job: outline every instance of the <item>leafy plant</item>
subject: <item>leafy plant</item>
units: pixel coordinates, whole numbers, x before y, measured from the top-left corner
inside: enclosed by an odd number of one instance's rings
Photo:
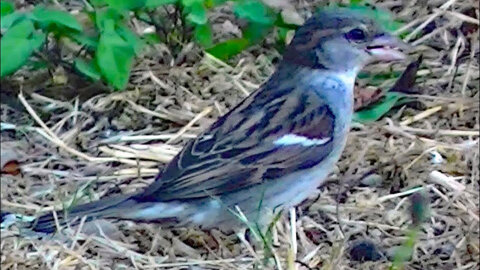
[[[411,259],[412,255],[414,251],[415,245],[418,239],[418,236],[421,231],[421,226],[426,219],[427,219],[429,215],[428,200],[427,195],[422,192],[424,191],[420,191],[415,193],[410,196],[410,201],[411,205],[410,212],[412,220],[411,228],[407,232],[407,238],[405,242],[400,246],[395,249],[395,253],[393,255],[393,261],[388,270],[399,270],[404,269],[404,264]]]
[[[275,226],[282,216],[282,211],[275,212],[271,221],[265,229],[258,221],[265,217],[259,216],[265,214],[262,208],[264,196],[263,191],[261,197],[257,208],[255,220],[249,220],[238,206],[233,209],[228,208],[228,211],[232,214],[241,222],[246,225],[253,237],[255,241],[262,244],[264,254],[262,262],[264,266],[268,266],[273,260],[277,267],[280,267],[280,262],[274,251],[274,232]]]
[[[383,98],[377,102],[371,105],[366,108],[356,112],[353,117],[353,120],[361,123],[374,122],[380,119],[384,115],[390,111],[394,106],[398,106],[402,102],[406,102],[406,97],[403,93],[391,92],[387,92]]]
[[[372,77],[371,76],[359,74],[365,78],[370,78],[369,83],[371,85],[375,85],[377,81],[383,81],[386,79],[394,77],[398,78],[393,86],[388,91],[384,93],[382,98],[369,106],[358,111],[354,115],[353,120],[360,123],[373,122],[379,119],[394,107],[407,103],[414,100],[406,95],[410,93],[415,93],[415,81],[417,72],[422,62],[423,58],[421,54],[417,59],[411,62],[400,75],[392,72],[385,74],[377,74]]]
[[[1,0],[1,25],[3,36],[1,42],[1,78],[13,73],[27,63],[30,67],[39,66],[36,61],[28,61],[34,56],[53,62],[53,67],[58,64],[65,65],[93,80],[102,79],[116,89],[122,89],[126,86],[133,61],[145,45],[160,42],[166,43],[175,52],[180,45],[193,40],[208,50],[206,51],[215,57],[226,60],[249,46],[262,40],[265,35],[273,26],[276,12],[268,8],[259,0],[238,0],[233,3],[234,13],[240,18],[249,22],[244,32],[244,37],[214,44],[211,26],[208,20],[208,10],[219,5],[226,4],[226,0],[128,0],[124,1],[102,0],[85,1],[85,9],[81,11],[93,26],[93,29],[84,29],[77,19],[68,12],[48,8],[40,4],[30,11],[16,11],[13,3]],[[59,55],[52,58],[49,49],[53,46],[61,46],[60,42],[51,42],[66,38],[81,46],[81,50],[71,54],[76,56],[69,60]],[[156,33],[139,36],[127,26],[133,14],[137,19],[156,27]]]
[[[1,77],[12,73],[22,66],[29,58],[31,54],[43,44],[45,39],[45,34],[36,31],[31,20],[21,20],[21,21],[12,26],[5,34],[2,38],[0,46],[1,46],[0,50],[2,51],[1,60]]]
[[[280,12],[267,6],[260,0],[126,0],[122,1],[106,0],[83,0],[84,8],[76,17],[65,11],[52,9],[42,5],[37,5],[30,11],[15,10],[14,4],[6,1],[1,1],[1,27],[3,36],[1,40],[1,78],[11,74],[26,64],[29,68],[64,66],[68,70],[73,70],[92,80],[103,80],[117,90],[126,88],[133,63],[144,47],[160,42],[166,44],[174,54],[180,52],[184,44],[194,41],[204,48],[205,52],[221,60],[227,60],[253,45],[261,42],[269,32],[276,31],[279,41],[276,47],[280,50],[284,46],[288,30],[296,29],[297,26],[285,22]],[[241,30],[242,36],[215,43],[212,29],[208,14],[212,8],[230,4],[236,17],[247,23]],[[139,35],[130,29],[129,24],[133,17],[155,28],[155,32]],[[63,50],[50,50],[54,48],[65,48],[65,40],[78,46],[67,46],[71,53],[66,55],[52,55],[52,51],[59,52]],[[376,16],[384,19],[388,17],[377,11]],[[352,8],[363,10],[355,4]],[[77,18],[82,18],[81,24]]]

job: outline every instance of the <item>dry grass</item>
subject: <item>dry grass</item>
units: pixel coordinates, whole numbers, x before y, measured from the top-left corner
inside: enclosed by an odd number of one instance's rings
[[[370,239],[386,254],[405,241],[410,221],[408,194],[422,190],[429,196],[430,217],[423,225],[416,243],[412,260],[405,265],[405,269],[478,269],[480,265],[479,222],[479,99],[478,31],[465,37],[461,31],[469,22],[471,28],[478,29],[478,20],[466,15],[464,11],[471,8],[479,18],[476,1],[379,1],[378,5],[392,9],[400,19],[409,22],[403,30],[410,32],[405,39],[416,45],[416,54],[424,53],[424,63],[419,70],[417,84],[422,93],[415,96],[425,104],[424,108],[401,108],[377,123],[357,126],[351,132],[347,148],[332,177],[331,183],[319,189],[319,197],[303,204],[278,222],[273,239],[274,252],[283,269],[388,269],[392,262],[385,260],[361,263],[350,260],[347,253],[350,246],[360,239]],[[18,112],[3,103],[1,108],[2,122],[14,125],[1,133],[2,147],[13,149],[21,164],[22,175],[1,175],[2,209],[29,215],[59,207],[76,197],[84,201],[119,192],[130,192],[144,187],[151,182],[158,169],[169,161],[188,139],[192,138],[263,82],[274,69],[272,62],[278,55],[267,43],[264,47],[252,48],[227,65],[206,57],[200,58],[197,50],[185,50],[184,63],[179,66],[164,64],[170,56],[165,49],[158,47],[146,53],[135,67],[128,91],[118,93],[98,95],[83,102],[76,99],[65,101],[49,98],[37,93],[20,96],[21,105],[27,108],[27,112]],[[191,229],[163,230],[159,224],[137,224],[127,221],[116,223],[102,222],[101,231],[89,236],[75,231],[67,238],[56,237],[40,240],[19,236],[16,228],[2,231],[1,248],[1,269],[250,269],[262,266],[263,249],[234,234],[228,235],[218,231],[204,232]],[[356,181],[372,170],[383,181],[378,187],[360,187]],[[12,79],[17,85],[28,84],[31,74],[21,71]],[[297,9],[303,11],[313,10],[314,1],[297,1]],[[432,25],[433,21],[437,26],[428,34],[416,35]],[[443,163],[433,162],[432,155],[443,156]],[[371,70],[385,70],[386,66],[371,66]],[[272,262],[264,268],[280,268]],[[405,66],[395,65],[394,70],[400,70]],[[339,192],[343,198],[337,206]]]

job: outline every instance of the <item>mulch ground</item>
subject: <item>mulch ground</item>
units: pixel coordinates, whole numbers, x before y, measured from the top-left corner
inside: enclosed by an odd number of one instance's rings
[[[1,269],[254,269],[389,269],[395,248],[406,243],[411,226],[411,195],[420,192],[427,196],[428,216],[417,235],[411,260],[405,263],[404,269],[480,269],[479,218],[479,71],[478,4],[474,1],[377,1],[377,5],[388,9],[407,24],[397,32],[409,32],[405,40],[416,46],[411,59],[423,54],[423,61],[417,73],[416,92],[410,95],[418,101],[396,108],[376,123],[354,124],[343,156],[327,184],[318,190],[318,196],[298,206],[293,216],[285,214],[276,225],[273,237],[274,259],[264,263],[265,251],[243,235],[227,234],[214,230],[208,232],[192,229],[163,230],[159,224],[139,224],[127,221],[103,221],[89,227],[92,235],[78,232],[41,239],[26,238],[16,226],[1,231]],[[52,74],[22,70],[2,83],[1,119],[2,168],[6,159],[18,161],[21,173],[1,173],[2,210],[33,216],[40,212],[62,207],[74,201],[85,202],[115,193],[125,193],[140,189],[149,184],[157,173],[186,143],[259,86],[274,70],[279,54],[268,39],[264,44],[249,49],[227,64],[203,55],[194,44],[184,44],[184,51],[174,56],[166,47],[160,45],[150,48],[136,62],[127,91],[111,93],[96,92],[101,86],[85,83],[60,69]],[[373,243],[381,256],[375,261],[355,262],[354,246],[366,242]],[[319,1],[295,1],[295,8],[306,18]],[[407,63],[367,66],[368,71],[402,71]],[[212,13],[217,30],[231,29],[227,15]],[[80,89],[87,94],[79,98],[70,98],[69,91]],[[380,88],[390,87],[395,81],[390,79],[381,83]]]

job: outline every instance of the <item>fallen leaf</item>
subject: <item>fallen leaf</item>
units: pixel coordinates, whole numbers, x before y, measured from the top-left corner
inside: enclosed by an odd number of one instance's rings
[[[387,113],[406,96],[402,93],[388,92],[384,97],[382,94],[382,99],[360,110],[355,112],[353,120],[361,123],[374,122],[378,120]]]
[[[355,113],[354,117],[355,121],[362,122],[362,123],[376,121],[391,110],[394,107],[403,104],[411,102],[416,100],[410,98],[406,98],[406,94],[411,94],[420,92],[415,86],[416,74],[422,61],[422,55],[420,55],[417,60],[410,63],[403,72],[392,88],[385,92],[377,88],[364,88],[356,87],[354,90],[354,105]]]
[[[384,95],[380,88],[369,87],[363,88],[356,86],[354,89],[354,110],[356,111],[363,108],[367,107],[369,105],[374,103],[380,99]]]
[[[3,174],[18,175],[20,172],[20,165],[18,161],[16,160],[12,160],[8,162],[2,167],[1,172]]]
[[[477,31],[478,31],[478,25],[474,24],[470,22],[465,21],[461,24],[460,29],[460,31],[466,36],[467,36]],[[476,10],[473,6],[462,13],[473,18],[476,18]]]
[[[8,141],[4,142],[1,142],[2,146],[0,150],[0,161],[1,173],[4,174],[18,175],[20,172],[20,165],[19,161],[21,158],[20,152],[18,148],[18,142],[12,141]]]
[[[418,89],[415,86],[416,76],[418,69],[421,64],[423,59],[423,55],[420,55],[417,59],[409,64],[400,77],[395,83],[394,86],[388,91],[394,92],[398,92],[410,94],[419,93]]]

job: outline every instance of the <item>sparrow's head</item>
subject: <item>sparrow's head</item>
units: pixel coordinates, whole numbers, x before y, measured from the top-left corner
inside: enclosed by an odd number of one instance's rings
[[[358,12],[344,9],[322,11],[309,18],[304,25],[298,28],[293,39],[287,48],[284,55],[284,62],[291,64],[295,64],[316,69],[325,69],[334,71],[353,72],[358,72],[362,67],[370,62],[379,61],[391,61],[405,59],[405,54],[401,51],[408,49],[408,45],[399,39],[384,31],[373,19]]]

